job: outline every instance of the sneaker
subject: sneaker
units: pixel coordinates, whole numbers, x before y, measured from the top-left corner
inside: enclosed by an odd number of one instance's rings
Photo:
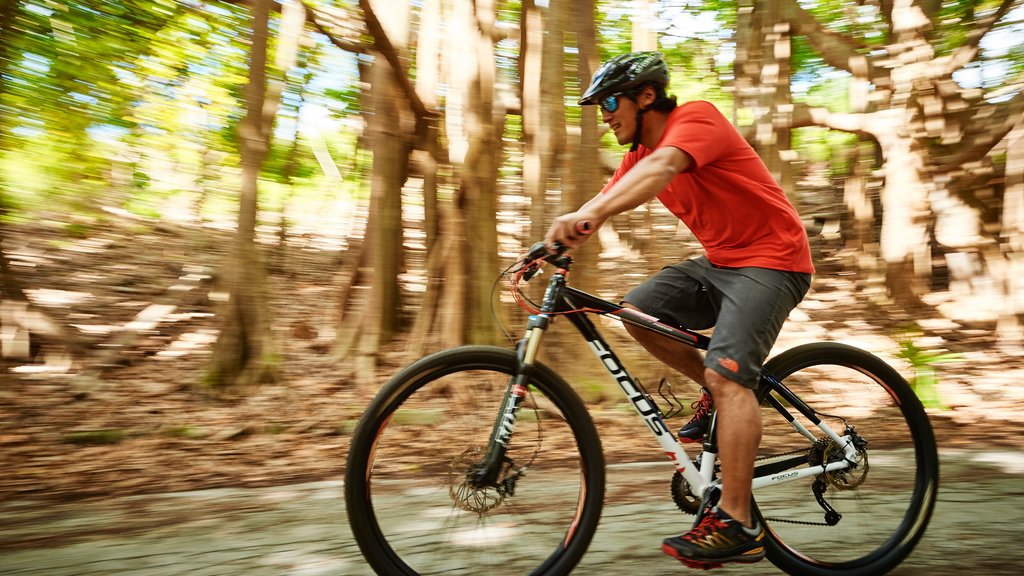
[[[691,408],[695,410],[693,417],[679,431],[677,435],[682,443],[694,443],[703,441],[711,418],[710,414],[714,407],[713,400],[707,390],[702,388],[702,396],[696,401],[691,404]]]
[[[690,567],[703,568],[715,568],[726,562],[753,563],[762,560],[765,555],[764,540],[766,534],[758,522],[753,528],[747,528],[716,507],[709,511],[703,517],[690,531],[680,536],[664,539],[662,547],[663,552],[679,560]]]

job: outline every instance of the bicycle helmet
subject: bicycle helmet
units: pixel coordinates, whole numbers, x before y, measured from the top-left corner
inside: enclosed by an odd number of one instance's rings
[[[597,104],[601,97],[614,93],[626,92],[640,88],[648,84],[654,84],[663,88],[667,86],[669,81],[668,67],[661,52],[634,52],[615,57],[603,64],[594,74],[590,84],[578,102],[579,105],[590,105]]]

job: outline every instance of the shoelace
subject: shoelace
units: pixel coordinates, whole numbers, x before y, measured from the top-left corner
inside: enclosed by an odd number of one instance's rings
[[[713,532],[726,528],[726,524],[713,512],[705,515],[699,524],[690,531],[682,536],[683,539],[691,541],[702,539]]]
[[[694,419],[701,418],[709,414],[713,406],[713,398],[706,392],[702,392],[702,396],[696,401],[691,404],[691,408],[696,411],[693,417]]]

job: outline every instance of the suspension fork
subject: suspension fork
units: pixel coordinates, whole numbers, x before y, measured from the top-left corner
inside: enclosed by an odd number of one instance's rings
[[[563,266],[552,276],[546,291],[540,313],[529,317],[524,338],[516,346],[516,369],[507,386],[500,409],[495,421],[486,454],[480,463],[469,472],[471,482],[477,486],[497,486],[504,466],[508,459],[506,455],[510,441],[518,421],[518,412],[528,392],[528,384],[543,337],[552,320],[551,313],[555,311],[563,293],[566,283],[567,266]]]

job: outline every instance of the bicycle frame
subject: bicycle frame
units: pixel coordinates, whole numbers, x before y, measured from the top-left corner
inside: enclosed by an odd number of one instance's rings
[[[554,316],[566,315],[605,368],[617,383],[652,433],[662,450],[689,485],[693,494],[703,497],[713,488],[720,488],[720,481],[713,478],[717,447],[715,438],[716,422],[713,418],[698,464],[694,461],[668,428],[656,403],[627,371],[587,314],[610,315],[625,323],[651,331],[701,350],[707,350],[711,338],[686,329],[670,326],[649,315],[617,305],[567,285],[566,278],[572,261],[569,256],[561,255],[551,261],[558,267],[548,284],[540,311],[529,318],[525,336],[517,347],[519,362],[516,374],[510,381],[492,436],[487,455],[475,473],[477,482],[494,482],[498,476],[508,443],[515,429],[518,409],[527,393],[526,385],[544,334]],[[858,452],[849,435],[840,436],[818,417],[816,413],[775,377],[762,371],[760,384],[765,401],[782,415],[796,431],[808,439],[809,446],[818,439],[794,417],[776,395],[782,398],[844,450],[844,459],[797,470],[792,469],[808,462],[807,454],[755,466],[752,488],[756,489],[850,467]]]

